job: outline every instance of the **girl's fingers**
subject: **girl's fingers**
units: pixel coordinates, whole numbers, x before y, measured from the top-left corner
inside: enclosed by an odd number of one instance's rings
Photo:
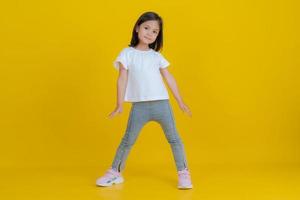
[[[115,111],[111,114],[111,118],[115,116],[121,112],[118,110],[116,111]]]
[[[112,118],[114,116],[115,112],[114,112],[110,113],[111,114],[107,117]]]
[[[192,114],[188,107],[186,105],[185,110],[190,117]]]

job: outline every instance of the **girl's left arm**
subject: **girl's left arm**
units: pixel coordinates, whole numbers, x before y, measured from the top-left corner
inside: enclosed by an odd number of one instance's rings
[[[186,112],[190,117],[192,114],[189,108],[184,102],[181,96],[175,79],[171,73],[169,72],[167,68],[161,68],[160,71],[163,77],[166,81],[169,88],[171,89],[172,93],[174,96],[182,111]]]

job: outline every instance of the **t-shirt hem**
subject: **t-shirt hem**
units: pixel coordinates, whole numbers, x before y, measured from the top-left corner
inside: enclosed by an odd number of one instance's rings
[[[137,99],[129,98],[128,98],[123,101],[128,102],[136,102],[145,101],[160,100],[169,99],[169,97],[167,96],[161,96],[159,97],[146,97]]]

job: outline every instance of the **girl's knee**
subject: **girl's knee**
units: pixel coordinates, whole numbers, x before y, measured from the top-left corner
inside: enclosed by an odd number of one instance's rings
[[[176,137],[168,137],[168,142],[171,144],[182,144],[181,138],[178,136],[174,136]]]

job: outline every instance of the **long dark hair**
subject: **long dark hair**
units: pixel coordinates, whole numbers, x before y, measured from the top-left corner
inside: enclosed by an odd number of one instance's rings
[[[149,47],[155,50],[155,51],[159,51],[163,46],[163,21],[162,19],[157,13],[149,11],[150,12],[146,12],[141,15],[136,22],[133,28],[131,41],[129,45],[127,46],[134,47],[139,43],[138,33],[136,32],[136,28],[140,25],[146,21],[153,20],[154,20],[158,21],[159,27],[159,33],[156,39],[153,43],[149,44]]]

